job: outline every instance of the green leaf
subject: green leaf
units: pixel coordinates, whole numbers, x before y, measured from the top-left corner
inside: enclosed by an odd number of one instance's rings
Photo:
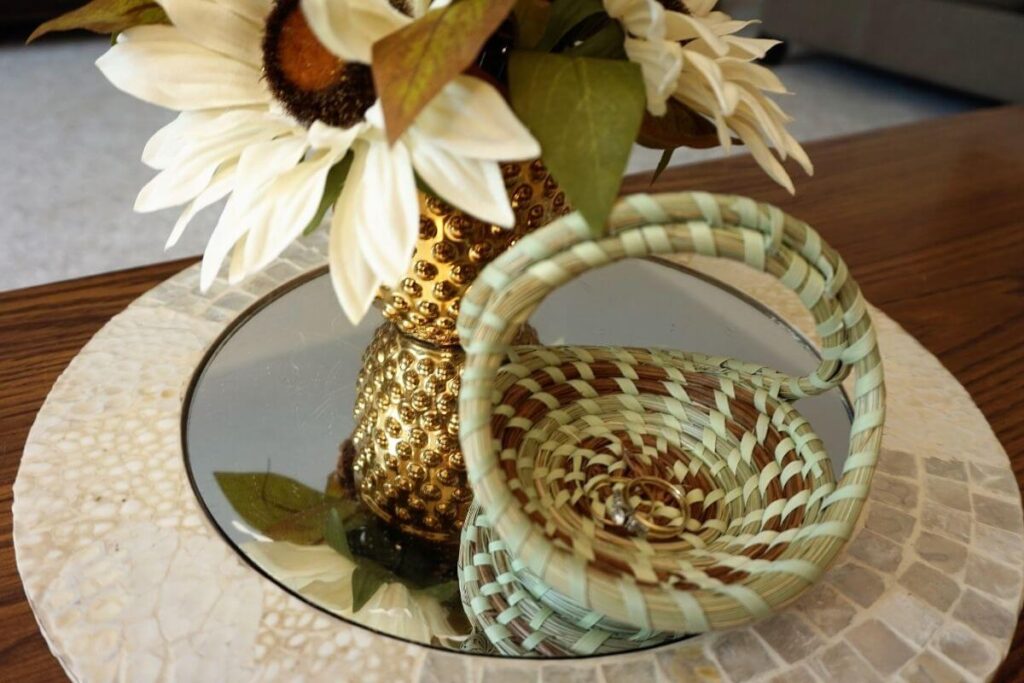
[[[336,509],[333,508],[328,512],[324,526],[323,537],[325,541],[330,547],[343,556],[349,559],[353,559],[352,551],[349,545],[343,519],[341,513]]]
[[[671,148],[664,149],[650,181],[652,185],[668,167],[675,150],[675,148]]]
[[[233,473],[216,471],[215,476],[219,486],[238,515],[251,526],[263,533],[300,513],[308,513],[315,508],[323,508],[324,496],[318,491],[287,477],[266,472]]]
[[[542,159],[566,193],[571,204],[579,210],[593,230],[602,230],[617,195],[633,143],[636,138],[646,105],[644,86],[639,66],[630,62],[523,51],[513,51],[510,64],[510,92],[513,109],[542,145]]]
[[[343,520],[343,525],[348,525],[360,520],[364,519],[362,510],[355,500],[339,500],[328,498],[323,502],[307,510],[292,514],[261,531],[273,540],[290,542],[302,545],[314,545],[326,540],[326,530],[331,515],[337,515],[339,520]]]
[[[590,17],[599,14],[603,15],[607,18],[601,0],[555,0],[551,5],[550,17],[543,35],[537,44],[535,49],[542,52],[550,52],[570,41],[570,34],[581,24]]]
[[[389,142],[397,140],[427,104],[455,77],[472,64],[488,39],[508,16],[516,0],[461,0],[447,6],[435,9],[374,44],[372,54],[372,66],[374,83],[382,105]]]
[[[303,229],[303,235],[308,235],[315,231],[321,224],[329,208],[334,205],[343,187],[353,161],[353,154],[349,151],[339,162],[332,166],[327,175],[323,194],[315,215],[308,225]]]
[[[352,589],[353,613],[358,612],[376,592],[380,586],[388,582],[391,577],[391,573],[372,562],[361,560],[352,575]]]
[[[536,47],[543,36],[551,16],[551,4],[543,0],[518,0],[513,9],[513,13],[516,19],[517,35],[516,46],[521,49],[532,49]]]
[[[301,545],[313,545],[319,543],[324,537],[323,531],[328,505],[319,504],[310,509],[290,514],[286,517],[260,530],[263,534],[276,541],[286,541]]]
[[[432,598],[443,604],[454,600],[459,594],[459,582],[456,580],[433,585],[429,587],[416,590],[418,594],[424,595]]]
[[[595,27],[596,30],[582,38],[579,43],[566,49],[563,54],[575,56],[595,57],[609,59],[627,59],[624,47],[625,35],[619,23],[606,17],[602,17]]]
[[[42,24],[33,31],[26,42],[30,43],[47,33],[77,29],[83,29],[104,34],[114,34],[135,26],[151,24],[170,24],[169,19],[161,6],[151,0],[93,0],[84,6],[61,15]]]

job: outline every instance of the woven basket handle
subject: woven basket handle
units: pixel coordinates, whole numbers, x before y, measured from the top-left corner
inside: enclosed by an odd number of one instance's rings
[[[620,200],[609,219],[609,234],[621,237],[628,257],[693,253],[742,261],[754,269],[770,273],[798,295],[814,317],[821,342],[821,362],[811,374],[797,377],[742,360],[715,359],[719,366],[782,398],[791,399],[818,394],[840,384],[849,373],[852,363],[874,347],[874,335],[869,329],[854,341],[849,330],[866,318],[866,305],[841,258],[807,225],[776,208],[744,197],[691,192],[661,195],[634,194]],[[572,249],[593,268],[615,259],[603,251],[577,213],[521,239],[516,247],[499,257],[480,276],[460,308],[459,335],[469,341],[480,315],[494,296],[516,295],[507,288],[510,281],[526,269],[550,285],[549,290],[578,273],[556,272],[549,259],[558,252]],[[660,226],[686,226],[686,238],[670,241]],[[539,298],[524,311],[523,320],[541,303]]]
[[[623,199],[611,214],[609,235],[595,240],[579,215],[569,215],[524,238],[482,272],[461,305],[459,330],[467,352],[459,397],[460,439],[472,490],[510,552],[524,561],[543,581],[581,605],[627,623],[669,631],[698,631],[740,625],[794,599],[831,563],[853,531],[868,491],[881,443],[885,412],[884,374],[875,336],[863,297],[839,256],[808,226],[773,207],[744,198],[696,193],[634,196]],[[767,563],[743,563],[749,575],[738,583],[721,584],[701,577],[697,590],[678,590],[632,576],[590,570],[588,553],[554,543],[524,508],[518,506],[511,487],[524,484],[507,476],[505,463],[510,456],[495,443],[492,427],[496,398],[496,377],[519,326],[555,288],[590,269],[630,257],[644,257],[677,253],[697,253],[740,261],[773,275],[798,294],[815,318],[823,344],[823,361],[813,374],[796,378],[759,368],[744,379],[763,388],[752,399],[765,404],[764,394],[774,392],[786,399],[824,391],[854,371],[854,415],[842,477],[820,501],[817,517],[786,540],[781,556]],[[746,372],[751,366],[740,363],[717,372]],[[793,424],[809,430],[805,418],[795,415]],[[794,408],[774,412],[782,420]]]

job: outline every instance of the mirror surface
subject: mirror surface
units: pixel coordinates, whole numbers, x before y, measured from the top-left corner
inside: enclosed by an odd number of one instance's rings
[[[195,380],[185,410],[184,438],[187,466],[199,500],[230,544],[258,570],[297,596],[327,612],[380,633],[443,648],[479,652],[488,651],[481,638],[466,639],[468,624],[460,602],[454,552],[396,536],[355,503],[354,496],[328,484],[338,460],[339,446],[352,434],[356,382],[363,352],[383,320],[373,310],[359,326],[352,326],[339,310],[327,276],[321,273],[284,288],[240,318],[211,351]],[[764,308],[731,289],[679,266],[647,261],[628,261],[590,272],[553,293],[530,320],[543,344],[648,346],[695,351],[755,361],[793,374],[809,372],[819,360],[807,340]],[[845,458],[850,426],[849,405],[842,392],[836,390],[800,402],[800,409],[823,439],[838,473]]]

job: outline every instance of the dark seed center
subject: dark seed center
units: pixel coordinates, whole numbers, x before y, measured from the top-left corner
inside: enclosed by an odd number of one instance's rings
[[[268,18],[263,41],[264,75],[273,94],[289,113],[302,123],[308,125],[317,120],[332,126],[347,128],[361,121],[376,97],[370,69],[366,64],[347,63],[333,54],[316,39],[299,7],[298,0],[278,0]]]

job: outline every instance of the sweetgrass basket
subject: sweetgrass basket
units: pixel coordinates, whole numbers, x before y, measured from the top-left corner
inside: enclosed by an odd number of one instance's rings
[[[691,633],[746,624],[793,600],[821,575],[850,536],[866,495],[878,454],[884,417],[884,390],[881,360],[865,302],[842,260],[809,226],[775,208],[743,197],[684,193],[625,197],[611,214],[608,236],[595,240],[578,215],[570,215],[523,239],[482,272],[460,310],[460,331],[467,353],[460,400],[460,439],[472,488],[496,538],[517,566],[572,605],[643,632]],[[668,351],[613,348],[509,347],[513,334],[553,289],[586,271],[621,259],[692,252],[737,260],[775,276],[796,293],[815,317],[823,360],[811,375],[794,377],[749,362]],[[836,387],[852,370],[856,377],[849,453],[837,482],[820,439],[792,402]],[[676,500],[635,486],[619,499],[644,507],[663,533],[646,535],[624,528],[611,509],[609,492],[646,476],[669,482]]]
[[[666,641],[669,635],[614,622],[603,615],[579,606],[545,585],[508,552],[506,543],[494,536],[486,517],[475,503],[470,509],[463,528],[458,567],[460,590],[465,611],[476,632],[483,634],[499,653],[508,656],[538,656],[557,657],[609,654],[657,645]]]

